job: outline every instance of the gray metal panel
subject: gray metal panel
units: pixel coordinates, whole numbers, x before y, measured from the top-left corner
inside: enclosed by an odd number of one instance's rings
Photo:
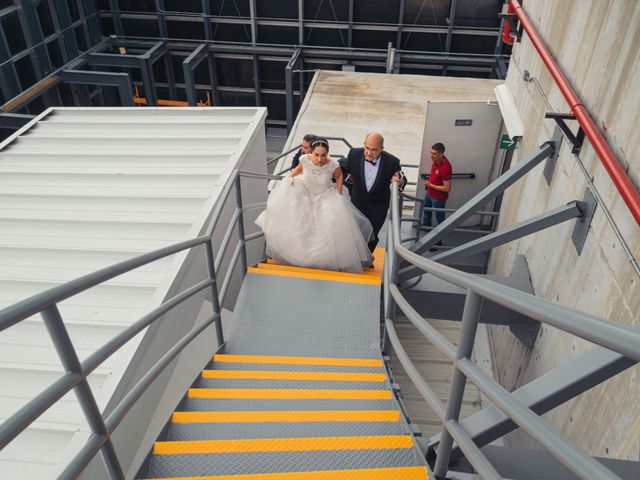
[[[249,273],[246,277],[238,300],[230,333],[224,353],[263,355],[289,355],[366,358],[380,358],[379,320],[380,288],[376,286],[253,274]],[[299,308],[291,308],[303,300]]]
[[[404,424],[399,422],[347,422],[277,423],[217,423],[213,424],[199,423],[173,423],[169,425],[165,440],[169,441],[230,439],[229,428],[233,428],[233,438],[238,439],[311,437],[340,436],[389,435],[399,435],[408,433],[408,430]]]
[[[355,452],[350,450],[328,451],[228,453],[222,454],[175,455],[153,455],[150,462],[149,477],[202,476],[214,474],[223,475],[282,472],[376,468],[386,468],[417,465],[413,449],[390,449],[388,450],[363,450]]]
[[[276,411],[325,410],[395,410],[398,406],[391,400],[360,400],[338,399],[278,399],[274,400],[268,399],[218,399],[188,398],[183,401],[181,411]]]
[[[334,381],[280,380],[258,380],[236,379],[213,379],[201,377],[197,382],[196,386],[199,388],[247,388],[258,389],[263,388],[286,389],[357,389],[369,390],[388,389],[390,388],[388,381],[382,382],[350,382]]]

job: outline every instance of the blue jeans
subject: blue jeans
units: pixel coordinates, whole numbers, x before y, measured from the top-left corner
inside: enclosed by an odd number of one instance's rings
[[[446,200],[437,200],[433,199],[427,194],[425,194],[424,201],[424,208],[445,208]],[[432,211],[424,211],[421,224],[423,226],[432,227]],[[445,219],[445,212],[440,211],[436,211],[435,213],[438,224],[442,223]]]

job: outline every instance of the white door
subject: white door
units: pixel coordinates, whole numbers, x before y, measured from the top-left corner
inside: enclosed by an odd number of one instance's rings
[[[419,175],[430,173],[431,168],[430,147],[439,142],[445,145],[445,154],[451,163],[453,171],[452,188],[445,208],[457,209],[491,182],[498,174],[503,151],[498,150],[502,121],[502,117],[498,105],[486,102],[428,102]],[[418,175],[417,196],[421,199],[424,195],[425,189]],[[480,217],[474,216],[464,223],[470,225],[480,224]],[[482,223],[486,223],[490,219],[486,217]]]

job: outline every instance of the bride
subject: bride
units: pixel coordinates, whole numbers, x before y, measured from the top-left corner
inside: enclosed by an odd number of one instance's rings
[[[312,143],[310,154],[301,157],[298,165],[269,195],[266,210],[254,221],[265,233],[268,255],[278,262],[297,266],[359,273],[363,272],[363,265],[370,265],[373,259],[367,245],[373,230],[369,220],[352,205],[348,191],[343,188],[343,175],[339,164],[329,156],[329,143],[322,138]],[[336,183],[331,182],[335,177]]]

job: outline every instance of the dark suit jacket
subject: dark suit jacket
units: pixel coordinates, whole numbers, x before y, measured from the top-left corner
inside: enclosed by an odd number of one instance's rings
[[[299,149],[297,153],[294,156],[292,160],[291,169],[292,171],[295,167],[296,168],[300,161],[300,158],[303,154],[302,149]]]
[[[353,182],[351,197],[352,202],[371,222],[376,235],[383,225],[388,211],[390,201],[391,179],[395,173],[401,170],[399,159],[384,150],[379,158],[380,163],[377,175],[371,190],[367,192],[364,176],[364,148],[352,148],[349,152],[347,158],[341,161],[341,166],[344,174],[351,174]]]

